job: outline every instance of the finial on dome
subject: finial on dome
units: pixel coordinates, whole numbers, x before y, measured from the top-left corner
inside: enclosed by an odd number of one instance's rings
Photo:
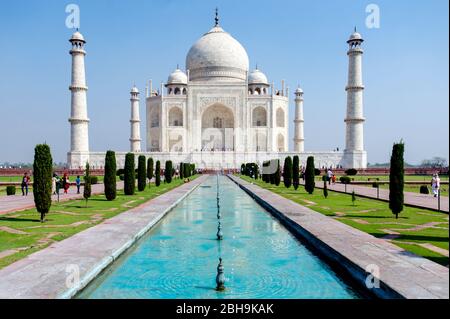
[[[355,25],[354,30],[355,34],[357,31],[357,27]]]
[[[256,63],[256,65],[255,69],[258,70],[258,63]]]
[[[177,64],[177,71],[179,68],[179,64]]]
[[[218,9],[216,6],[215,15],[215,27],[219,26],[219,20]]]

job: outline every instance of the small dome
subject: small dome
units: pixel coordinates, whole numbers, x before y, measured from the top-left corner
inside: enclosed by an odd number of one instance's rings
[[[133,86],[132,90],[131,88],[131,93],[139,93],[139,91],[137,87],[135,86]]]
[[[167,84],[187,84],[187,76],[184,72],[179,69],[177,69],[172,73],[171,73],[168,79]]]
[[[265,74],[259,70],[257,69],[255,69],[249,74],[248,79],[248,84],[264,84],[268,85],[268,80]]]
[[[300,95],[304,93],[302,89],[299,87],[298,87],[295,92],[296,95]]]
[[[351,41],[360,40],[358,41],[363,41],[361,34],[357,32],[353,32],[355,33],[352,33],[348,41],[350,42]]]
[[[249,69],[249,59],[246,51],[242,45],[228,33],[224,31],[221,27],[215,26],[209,32],[205,34],[192,46],[187,55],[186,60],[186,67],[190,72],[190,76],[191,80],[204,80],[217,78],[222,79],[226,78],[244,80]]]
[[[78,31],[76,31],[72,36],[70,40],[71,41],[80,41],[85,42],[85,40],[82,34]]]

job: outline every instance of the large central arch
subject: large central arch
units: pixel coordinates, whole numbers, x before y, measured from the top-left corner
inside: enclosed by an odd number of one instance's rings
[[[202,114],[202,150],[207,151],[234,151],[234,134],[235,122],[233,113],[231,109],[224,105],[219,103],[217,103],[208,107]]]

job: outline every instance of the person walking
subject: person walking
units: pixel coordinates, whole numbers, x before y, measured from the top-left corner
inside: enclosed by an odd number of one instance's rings
[[[67,173],[64,173],[63,180],[63,182],[64,194],[68,194],[68,190],[70,185],[69,182],[70,182]]]
[[[24,173],[21,184],[22,196],[28,196],[28,188],[30,181],[30,176],[29,178],[28,173]]]
[[[52,195],[56,195],[56,188],[57,180],[56,175],[57,177],[56,173],[53,173],[52,180]]]
[[[437,197],[439,195],[440,183],[440,179],[438,173],[435,173],[433,176],[431,183],[433,193],[434,197]]]
[[[332,179],[333,173],[330,167],[327,171],[327,180],[329,185],[331,185],[331,181]]]
[[[81,180],[80,176],[78,175],[76,179],[77,194],[80,194]]]

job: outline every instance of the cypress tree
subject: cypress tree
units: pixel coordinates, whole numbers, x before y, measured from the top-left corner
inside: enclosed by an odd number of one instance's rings
[[[91,180],[90,171],[90,167],[89,163],[86,163],[84,181],[85,185],[84,186],[83,196],[86,200],[86,208],[89,199],[91,196]]]
[[[159,187],[161,182],[160,173],[161,168],[160,167],[160,162],[159,159],[156,163],[155,174],[155,184],[158,188]]]
[[[274,176],[274,184],[277,186],[279,186],[281,181],[281,175],[280,162],[278,158],[276,161],[277,169]]]
[[[259,167],[255,162],[254,165],[254,169],[255,179],[257,180],[259,177]]]
[[[151,184],[150,182],[154,175],[154,163],[152,158],[149,158],[147,161],[147,177],[149,180],[149,188]]]
[[[274,185],[275,183],[275,177],[276,171],[272,173],[271,172],[269,178],[270,184]],[[271,160],[269,164],[270,168],[271,171],[276,164],[276,160]]]
[[[290,188],[290,187],[292,184],[292,175],[293,171],[292,164],[292,160],[290,156],[289,156],[285,158],[285,160],[283,170],[283,181],[286,188]]]
[[[297,190],[299,186],[300,182],[300,178],[299,161],[299,155],[298,157],[297,155],[293,157],[293,185],[295,190]]]
[[[135,191],[135,179],[136,181],[135,172],[135,155],[132,153],[127,153],[125,158],[124,177],[124,191],[125,195],[134,195]]]
[[[314,157],[310,155],[307,159],[307,163],[305,171],[305,190],[310,194],[314,193],[315,184],[315,180],[314,182],[315,176]]]
[[[116,169],[117,171],[115,151],[107,151],[105,159],[104,180],[104,186],[105,196],[108,201],[111,201],[115,199],[117,195],[116,182]]]
[[[138,190],[140,191],[144,191],[146,186],[146,159],[144,155],[140,155],[138,158]]]
[[[165,182],[167,183],[171,183],[172,179],[173,171],[173,166],[172,161],[168,160],[170,161],[166,161],[165,166],[165,173],[164,171],[165,177]]]
[[[36,209],[40,214],[40,221],[44,223],[45,215],[49,212],[51,205],[52,177],[52,166],[53,162],[51,154],[50,147],[46,144],[40,144],[35,147],[34,161],[33,166],[33,192],[35,205]]]
[[[390,164],[389,189],[389,207],[394,215],[398,218],[398,214],[402,212],[404,203],[404,144],[401,140],[400,143],[394,144],[393,147]]]
[[[353,189],[351,196],[353,207],[355,205],[356,197],[355,191]]]
[[[184,178],[183,163],[180,163],[179,173],[180,179],[183,179]]]

